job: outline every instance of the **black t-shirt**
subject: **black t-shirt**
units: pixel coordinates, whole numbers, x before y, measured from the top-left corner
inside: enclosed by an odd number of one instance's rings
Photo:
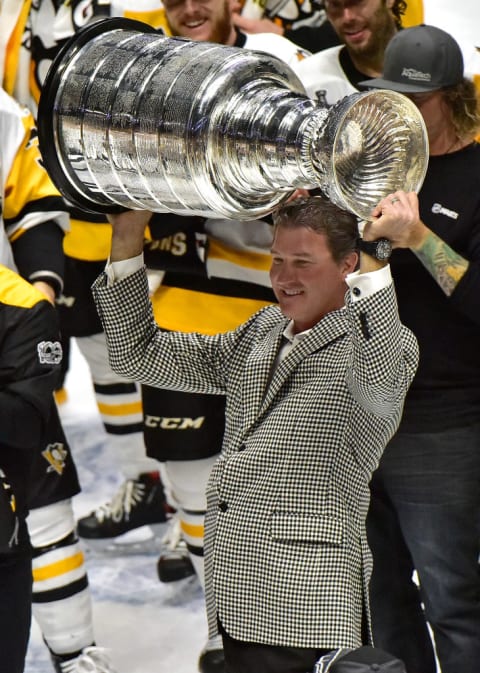
[[[347,49],[344,47],[340,50],[339,57],[339,61],[342,68],[348,81],[350,82],[352,86],[359,90],[364,90],[364,88],[360,87],[359,84],[362,81],[369,79],[369,76],[359,71],[354,64]]]
[[[420,361],[418,370],[406,400],[401,429],[410,432],[426,432],[433,428],[439,430],[480,421],[480,145],[475,143],[460,151],[448,155],[430,157],[427,175],[419,194],[421,219],[427,226],[470,262],[468,271],[460,281],[451,297],[447,297],[430,274],[410,250],[395,250],[390,261],[397,294],[401,319],[417,336],[420,349]]]

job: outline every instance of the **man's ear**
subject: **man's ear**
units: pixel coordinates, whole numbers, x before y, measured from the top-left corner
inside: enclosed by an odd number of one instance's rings
[[[355,251],[350,253],[344,258],[341,266],[341,270],[344,278],[349,274],[353,272],[358,268],[359,260],[359,254]]]
[[[387,8],[391,10],[393,7],[395,0],[386,0],[386,4]]]

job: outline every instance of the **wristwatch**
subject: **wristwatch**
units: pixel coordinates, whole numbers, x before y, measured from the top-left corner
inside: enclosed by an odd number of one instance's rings
[[[392,252],[392,245],[390,240],[386,238],[382,238],[372,241],[367,241],[359,237],[358,242],[358,246],[361,251],[364,252],[370,256],[375,258],[380,261],[386,261],[390,259]]]

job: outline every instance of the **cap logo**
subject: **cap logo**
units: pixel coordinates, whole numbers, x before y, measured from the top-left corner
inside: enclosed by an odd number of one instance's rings
[[[402,76],[410,80],[420,82],[431,82],[431,74],[422,72],[414,69],[415,68],[403,68],[402,72]]]

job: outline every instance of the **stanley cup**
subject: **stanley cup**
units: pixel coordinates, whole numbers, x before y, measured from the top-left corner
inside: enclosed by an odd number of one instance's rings
[[[69,41],[52,64],[41,96],[38,119],[40,144],[46,167],[61,193],[73,205],[94,212],[112,212],[121,208],[235,219],[251,219],[267,214],[292,195],[296,188],[319,188],[335,203],[366,220],[380,199],[396,189],[418,190],[424,179],[428,157],[428,142],[423,120],[415,105],[402,95],[387,90],[353,94],[330,109],[309,98],[294,71],[279,59],[262,52],[163,36],[142,23],[121,19],[109,19],[91,25]]]

